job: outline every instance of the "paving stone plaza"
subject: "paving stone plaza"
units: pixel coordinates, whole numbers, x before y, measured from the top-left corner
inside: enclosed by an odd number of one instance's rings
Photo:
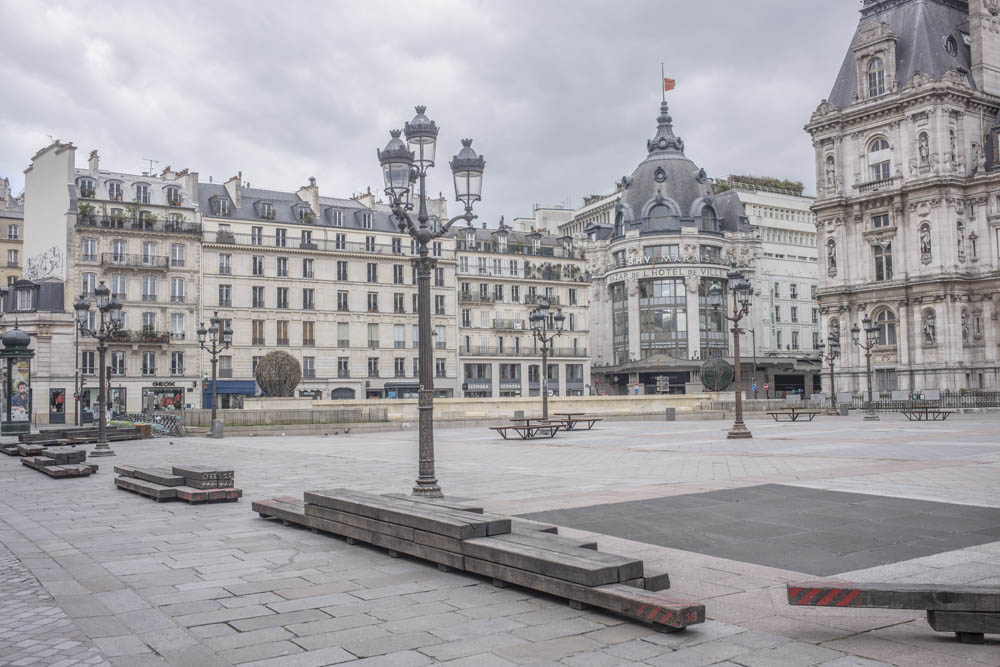
[[[0,457],[0,665],[132,665],[308,667],[336,664],[401,665],[445,664],[486,666],[511,664],[724,666],[968,666],[1000,664],[1000,644],[968,645],[930,629],[921,611],[789,607],[785,582],[819,576],[861,581],[1000,585],[1000,413],[969,413],[932,423],[912,423],[892,414],[872,424],[855,417],[820,417],[806,424],[750,420],[751,440],[725,440],[729,422],[715,420],[669,422],[617,421],[543,440],[505,442],[484,427],[436,430],[438,475],[446,494],[477,499],[489,510],[557,523],[565,536],[595,535],[601,550],[636,557],[671,576],[671,593],[705,603],[708,622],[668,635],[602,612],[572,609],[561,600],[465,574],[440,572],[434,565],[257,517],[249,508],[252,499],[334,487],[380,492],[409,491],[416,472],[416,431],[291,436],[161,439],[115,443],[116,459],[102,459],[99,473],[86,478],[51,479],[21,465],[17,457]],[[160,503],[114,488],[114,466],[230,465],[245,495],[239,502],[214,505]]]

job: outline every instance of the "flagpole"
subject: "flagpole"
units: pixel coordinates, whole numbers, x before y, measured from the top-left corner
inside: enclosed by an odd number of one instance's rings
[[[664,64],[661,60],[661,78],[660,82],[661,90],[662,101],[665,102],[665,75]]]

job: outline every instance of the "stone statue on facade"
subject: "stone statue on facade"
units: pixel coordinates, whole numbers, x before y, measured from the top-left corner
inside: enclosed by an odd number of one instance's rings
[[[825,179],[827,191],[832,193],[835,189],[835,179],[836,175],[835,162],[832,156],[827,158],[826,163]]]
[[[932,253],[930,229],[928,225],[923,225],[920,227],[919,236],[921,258],[930,258]]]
[[[919,143],[918,150],[921,166],[924,166],[928,164],[930,158],[928,138],[926,133],[922,133],[919,138]]]
[[[924,336],[924,341],[926,346],[932,346],[936,345],[936,322],[934,312],[929,310],[925,312],[922,328]]]
[[[837,267],[836,244],[834,240],[830,239],[827,243],[827,267],[828,275],[833,276],[837,274]]]
[[[968,321],[969,317],[967,311],[963,310],[961,314],[961,324],[962,338],[963,344],[969,344],[969,323]]]
[[[957,248],[959,260],[964,261],[965,257],[965,227],[963,222],[957,222]]]

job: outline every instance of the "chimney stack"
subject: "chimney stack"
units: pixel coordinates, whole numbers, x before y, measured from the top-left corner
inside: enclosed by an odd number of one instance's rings
[[[89,157],[89,168],[91,175],[96,178],[99,174],[99,158],[97,150],[91,150]]]
[[[320,209],[318,188],[315,177],[310,177],[308,185],[302,187],[296,192],[297,196],[308,204],[312,210],[313,213],[318,219],[321,213]]]

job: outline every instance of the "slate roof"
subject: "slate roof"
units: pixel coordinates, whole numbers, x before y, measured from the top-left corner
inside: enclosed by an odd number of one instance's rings
[[[332,227],[354,229],[364,229],[368,231],[400,233],[393,221],[389,207],[378,203],[374,211],[357,200],[319,196],[320,214],[310,223],[299,221],[295,207],[308,207],[308,203],[295,193],[244,187],[240,190],[241,207],[236,207],[223,184],[199,183],[199,204],[204,215],[208,217],[246,221],[276,223],[306,227]],[[211,204],[212,197],[222,197],[230,202],[230,214],[226,216],[216,215]],[[262,220],[258,213],[259,202],[271,202],[274,215],[274,219]],[[373,213],[371,228],[363,227],[361,213]],[[341,211],[343,215],[343,225],[334,225],[333,211]]]
[[[89,178],[96,181],[96,191],[95,200],[108,200],[108,192],[107,187],[109,182],[118,182],[122,184],[123,198],[119,203],[123,206],[132,202],[135,184],[145,184],[149,186],[149,205],[167,206],[166,187],[171,186],[178,188],[181,198],[180,208],[190,208],[194,206],[190,193],[186,191],[183,181],[177,181],[153,175],[132,174],[99,170],[96,179],[88,168],[75,168],[75,184],[81,177]]]
[[[896,82],[900,88],[918,71],[937,79],[953,68],[965,73],[970,87],[976,88],[971,76],[971,53],[965,39],[969,19],[967,2],[963,0],[867,0],[861,11],[862,17],[851,44],[853,44],[862,25],[871,20],[885,22],[898,39],[896,46]],[[841,109],[851,105],[857,88],[857,67],[853,50],[849,47],[836,81],[828,99],[829,103]],[[949,55],[945,47],[945,40],[952,35],[958,47],[956,56]]]
[[[532,233],[516,231],[507,226],[503,227],[507,233],[507,245],[531,245]],[[480,226],[474,228],[476,242],[490,242],[496,240],[499,228],[484,228]],[[539,233],[542,247],[562,247],[561,237],[544,233]],[[449,231],[447,236],[455,238],[460,241],[466,241],[468,227],[457,223]]]

